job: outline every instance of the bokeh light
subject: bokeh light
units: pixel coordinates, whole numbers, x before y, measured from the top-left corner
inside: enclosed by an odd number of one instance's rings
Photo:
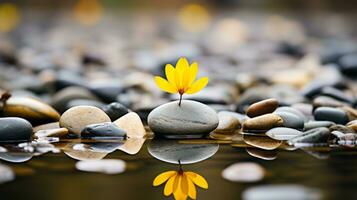
[[[180,25],[186,30],[192,32],[199,32],[205,30],[210,23],[211,19],[210,13],[209,12],[207,8],[201,5],[197,4],[187,4],[181,8],[178,14],[178,20]]]
[[[76,19],[81,25],[88,26],[92,26],[96,24],[101,20],[103,12],[103,8],[101,4],[98,0],[79,0],[74,7],[74,15]]]
[[[0,32],[8,32],[12,30],[16,27],[20,20],[20,14],[18,9],[16,6],[16,5],[9,3],[3,3],[5,4],[0,4]]]

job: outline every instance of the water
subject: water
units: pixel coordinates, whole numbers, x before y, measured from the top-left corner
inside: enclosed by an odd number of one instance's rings
[[[357,171],[356,148],[337,148],[321,147],[289,151],[281,149],[264,153],[265,157],[272,159],[277,157],[273,160],[265,160],[249,155],[247,151],[258,153],[263,150],[252,149],[242,144],[233,147],[229,144],[220,144],[217,153],[206,160],[193,164],[183,165],[183,171],[192,171],[201,175],[207,180],[209,186],[208,190],[198,189],[197,194],[197,199],[242,199],[242,195],[245,190],[254,186],[270,184],[298,184],[310,188],[316,189],[322,197],[321,199],[357,199],[357,194],[355,188],[357,181]],[[150,141],[148,139],[136,155],[130,155],[118,150],[108,154],[105,158],[125,160],[127,166],[125,173],[114,175],[109,175],[98,173],[83,172],[76,170],[75,165],[77,161],[63,153],[47,153],[39,156],[35,156],[27,162],[19,163],[13,163],[4,161],[0,163],[10,166],[16,174],[15,180],[0,185],[1,199],[24,199],[28,198],[35,199],[67,200],[88,199],[166,199],[163,195],[163,185],[153,188],[152,183],[157,174],[171,170],[178,170],[180,166],[161,161],[150,155],[147,148]],[[235,163],[248,161],[261,165],[267,171],[263,180],[255,183],[241,183],[231,182],[222,178],[221,173],[228,166]],[[54,145],[61,148],[70,142],[62,142]],[[206,141],[186,141],[182,143],[189,143],[194,142],[201,143]]]

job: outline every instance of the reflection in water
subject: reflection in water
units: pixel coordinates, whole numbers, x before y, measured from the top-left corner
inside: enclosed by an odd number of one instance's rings
[[[126,165],[127,164],[123,161],[118,159],[103,159],[101,160],[92,160],[78,161],[76,164],[76,168],[81,171],[92,172],[98,172],[106,174],[119,174],[125,171]]]
[[[225,169],[222,172],[222,177],[227,180],[234,182],[255,182],[259,181],[263,179],[266,173],[264,168],[258,164],[251,162],[239,162],[241,163],[236,163],[229,166]]]
[[[277,158],[277,151],[273,150],[267,151],[269,150],[264,150],[256,148],[246,148],[247,153],[252,156],[256,158],[258,158],[264,160],[273,160]]]
[[[33,155],[32,153],[22,152],[2,152],[4,153],[0,153],[0,159],[10,162],[17,163],[25,162],[29,160],[33,157]]]
[[[219,144],[205,144],[199,143],[193,144],[185,143],[181,143],[177,140],[152,140],[148,145],[148,150],[151,155],[157,159],[169,163],[178,164],[178,160],[180,160],[181,164],[190,164],[199,162],[207,159],[214,155],[219,149]]]
[[[155,178],[153,182],[153,186],[158,186],[166,182],[164,189],[164,195],[169,197],[172,193],[176,200],[186,200],[188,196],[192,199],[196,199],[197,193],[195,186],[196,185],[204,189],[208,189],[208,184],[204,177],[194,172],[185,172],[182,170],[181,163],[178,171],[170,171],[164,172],[160,174]]]

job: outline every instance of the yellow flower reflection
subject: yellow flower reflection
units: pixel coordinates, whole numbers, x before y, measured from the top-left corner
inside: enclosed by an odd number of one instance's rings
[[[208,77],[203,77],[195,81],[198,71],[198,65],[195,61],[190,65],[186,58],[182,57],[178,61],[175,68],[170,64],[165,65],[165,72],[167,80],[159,76],[155,76],[155,81],[159,88],[166,92],[174,94],[179,92],[180,98],[179,105],[181,104],[182,96],[184,93],[188,94],[192,94],[196,93],[205,87],[208,83]]]
[[[192,199],[196,199],[196,190],[195,185],[196,185],[204,189],[208,189],[208,184],[204,177],[196,173],[192,172],[184,172],[180,167],[180,171],[170,171],[164,172],[160,174],[155,178],[153,182],[153,186],[158,186],[166,182],[164,189],[164,195],[169,197],[172,193],[175,199],[176,200],[186,200],[188,196]]]

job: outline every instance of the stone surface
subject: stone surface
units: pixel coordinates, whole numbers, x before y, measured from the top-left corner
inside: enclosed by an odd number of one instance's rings
[[[31,139],[32,133],[32,125],[26,120],[21,118],[15,117],[6,117],[4,118],[0,118],[0,142],[11,142],[28,141]]]
[[[330,121],[308,121],[310,122],[306,122],[304,125],[304,129],[305,131],[316,128],[322,127],[326,127],[328,128],[334,125],[335,125],[335,123]]]
[[[84,138],[100,139],[101,138],[118,138],[125,139],[126,137],[126,132],[118,127],[113,123],[109,122],[104,122],[106,123],[93,124],[86,126],[81,132],[81,137]]]
[[[277,108],[279,104],[278,100],[272,98],[270,99],[266,99],[262,101],[257,102],[249,106],[246,112],[247,116],[252,117],[254,117],[269,113],[271,113]]]
[[[170,163],[178,164],[180,159],[181,164],[190,164],[200,162],[209,158],[217,152],[219,148],[219,144],[207,144],[191,143],[193,144],[187,143],[181,143],[176,140],[164,140],[156,139],[151,141],[148,145],[148,150],[151,155],[159,160]]]
[[[278,107],[275,112],[289,112],[298,116],[305,121],[307,121],[307,119],[305,115],[300,111],[292,107],[284,106],[280,107]]]
[[[67,128],[58,128],[56,129],[50,129],[44,130],[40,130],[36,132],[35,132],[34,136],[38,137],[36,138],[48,137],[52,137],[65,138],[68,134],[69,132]]]
[[[33,128],[33,132],[36,132],[40,130],[56,129],[60,128],[59,123],[60,122],[53,122],[51,123],[50,123],[39,125]]]
[[[79,106],[71,108],[64,113],[63,114],[60,119],[60,127],[62,127],[67,128],[70,132],[80,136],[82,129],[86,127],[87,125],[100,123],[105,122],[111,122],[110,118],[106,115],[104,111],[103,111],[98,108],[90,106]]]
[[[301,130],[304,128],[304,120],[302,118],[295,114],[288,112],[280,111],[275,112],[275,114],[279,116],[283,119],[283,126],[285,127],[292,128],[296,129]]]
[[[178,101],[171,102],[160,106],[156,108],[149,114],[148,119],[148,124],[152,131],[159,136],[170,138],[198,138],[213,131],[218,125],[218,117],[215,111],[211,108],[201,103],[189,100],[183,100],[180,107],[178,104]]]
[[[10,97],[6,102],[6,104],[3,109],[3,114],[4,116],[15,117],[20,117],[28,120],[33,123],[49,122],[54,121],[58,121],[60,117],[60,114],[54,109],[52,107],[41,101],[26,97]]]
[[[113,121],[123,116],[129,112],[128,108],[127,108],[123,105],[118,102],[115,102],[111,103],[102,107],[102,109],[110,118]]]
[[[144,138],[147,134],[143,124],[140,118],[137,113],[131,112],[121,117],[115,121],[113,123],[121,129],[125,131],[127,135],[127,137],[132,138]]]
[[[320,121],[330,121],[334,122],[338,124],[345,124],[349,121],[348,118],[347,113],[342,110],[337,108],[325,107],[318,107],[314,112],[314,114],[315,120]]]
[[[274,139],[279,140],[288,140],[297,136],[301,135],[302,133],[302,132],[291,128],[279,127],[277,128],[273,128],[266,132],[266,135]]]
[[[260,132],[268,130],[274,127],[282,126],[283,124],[283,119],[277,115],[275,114],[266,114],[257,117],[251,118],[247,120],[243,123],[243,129],[244,131],[253,132]]]
[[[1,164],[0,165],[0,184],[11,181],[15,179],[15,174],[11,168],[5,165]]]

